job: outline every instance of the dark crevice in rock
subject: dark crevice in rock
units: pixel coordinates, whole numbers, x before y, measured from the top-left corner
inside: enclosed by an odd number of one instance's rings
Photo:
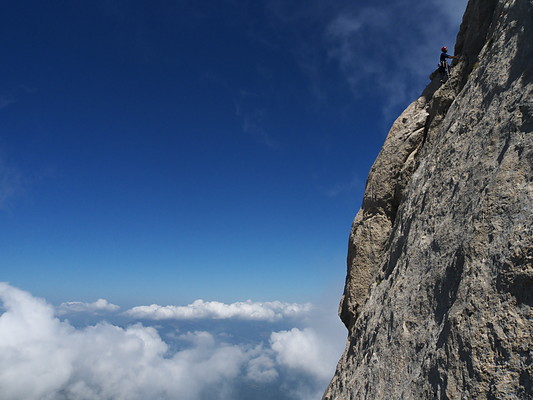
[[[524,395],[525,394],[531,391],[533,384],[529,371],[525,370],[520,373],[519,382],[521,389],[519,394],[521,398],[525,398]],[[530,359],[530,364],[528,365],[531,365],[531,361]]]
[[[505,140],[504,145],[497,159],[498,164],[501,164],[505,155],[508,150],[510,145],[511,136],[511,132],[509,129],[507,136]]]
[[[438,349],[443,348],[447,341],[451,331],[451,323],[448,319],[444,324],[443,328],[439,335],[436,345],[437,350]]]
[[[435,320],[440,324],[444,317],[455,301],[464,269],[465,263],[465,256],[463,248],[459,248],[456,253],[452,264],[445,272],[444,277],[436,283],[435,294],[436,305],[435,310]]]
[[[529,247],[524,249],[524,253],[511,256],[509,260],[502,262],[498,260],[493,261],[498,270],[496,282],[496,287],[499,292],[511,294],[519,304],[524,304],[529,306],[533,306],[533,277],[531,270],[533,263],[533,248]]]

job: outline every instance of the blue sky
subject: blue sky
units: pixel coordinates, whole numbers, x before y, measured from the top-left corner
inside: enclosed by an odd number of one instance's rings
[[[0,66],[0,148],[2,183],[0,219],[2,224],[0,261],[4,280],[58,303],[69,300],[92,301],[98,296],[120,303],[156,302],[172,303],[204,298],[231,302],[245,299],[303,301],[323,289],[324,282],[343,280],[347,235],[351,221],[360,204],[366,176],[393,119],[424,88],[442,42],[452,47],[465,1],[448,2],[380,1],[371,3],[348,1],[262,2],[184,1],[131,1],[22,1],[6,5],[0,19],[3,54]]]
[[[346,248],[350,224],[361,203],[366,176],[394,119],[422,91],[437,63],[441,45],[453,48],[466,1],[292,1],[190,0],[160,1],[21,1],[6,3],[0,15],[1,58],[0,70],[0,281],[7,282],[3,302],[26,290],[28,305],[42,296],[60,317],[65,304],[78,304],[90,318],[70,318],[74,329],[97,323],[104,317],[93,308],[99,298],[107,317],[124,328],[141,317],[126,313],[136,306],[187,306],[197,300],[235,306],[251,298],[254,305],[278,301],[284,304],[324,304],[333,315],[344,284]],[[274,332],[291,332],[293,338],[312,328],[302,316],[296,323],[293,318],[261,330],[270,346],[265,360],[290,370]],[[217,320],[216,314],[209,314],[188,325]],[[245,336],[260,344],[256,330],[250,329]],[[212,335],[216,323],[204,327]]]

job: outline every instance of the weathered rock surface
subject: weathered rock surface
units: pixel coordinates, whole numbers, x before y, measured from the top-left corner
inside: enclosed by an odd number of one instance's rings
[[[532,399],[533,362],[533,139],[533,0],[470,0],[457,40],[455,54],[461,55],[448,82],[441,86],[436,75],[420,97],[395,122],[380,153],[369,174],[362,207],[355,218],[349,240],[348,272],[339,314],[349,331],[347,346],[323,399]]]

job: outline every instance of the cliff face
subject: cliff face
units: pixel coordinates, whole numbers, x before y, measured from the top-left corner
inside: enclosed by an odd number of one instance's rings
[[[432,81],[422,94],[395,122],[370,172],[362,206],[353,223],[349,244],[346,285],[340,308],[340,315],[349,332],[346,349],[323,399],[532,399],[533,315],[531,307],[533,300],[533,0],[469,0],[454,52],[461,57],[454,67],[449,81],[441,86],[438,74],[432,74]]]

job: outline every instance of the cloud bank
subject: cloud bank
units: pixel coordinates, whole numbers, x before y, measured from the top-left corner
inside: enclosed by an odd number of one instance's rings
[[[251,300],[229,304],[214,301],[208,302],[199,299],[186,306],[162,306],[154,304],[149,306],[138,306],[126,311],[125,314],[132,317],[140,319],[151,319],[155,320],[174,319],[232,319],[253,320],[272,321],[279,320],[285,317],[298,317],[311,311],[311,304],[284,303],[279,301],[269,302],[252,302]]]
[[[93,303],[79,302],[74,301],[61,303],[57,308],[55,312],[59,315],[62,315],[74,313],[85,312],[96,314],[106,312],[112,312],[117,311],[120,307],[114,304],[110,303],[104,299],[99,299]]]
[[[0,298],[4,311],[0,316],[0,392],[3,400],[124,400],[159,399],[200,400],[301,399],[319,398],[332,374],[341,349],[330,350],[329,343],[338,341],[338,337],[331,338],[330,332],[309,328],[272,332],[268,343],[246,340],[241,343],[229,343],[222,337],[205,331],[178,332],[175,339],[178,345],[173,347],[163,340],[157,329],[137,323],[123,327],[104,322],[89,326],[78,328],[56,317],[54,308],[44,300],[36,298],[29,293],[0,282]],[[289,389],[275,397],[268,397],[268,393],[285,386]],[[240,387],[252,387],[253,391],[239,398]],[[101,308],[115,310],[106,302],[96,302]],[[283,310],[285,306],[281,303],[275,307]]]

